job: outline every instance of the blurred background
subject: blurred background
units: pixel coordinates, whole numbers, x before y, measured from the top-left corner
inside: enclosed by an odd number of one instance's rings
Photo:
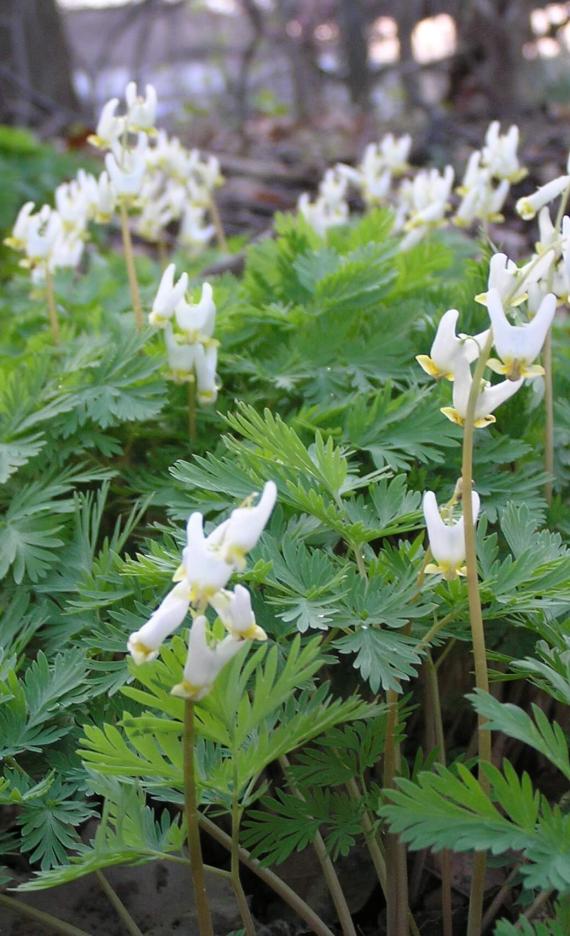
[[[81,149],[103,103],[111,96],[121,96],[129,79],[156,84],[160,102],[159,122],[187,142],[218,152],[231,185],[224,197],[240,215],[239,222],[255,225],[256,217],[293,205],[299,189],[311,187],[328,162],[355,159],[366,143],[390,129],[413,133],[415,162],[462,162],[471,148],[480,145],[486,124],[494,117],[521,123],[524,158],[539,182],[564,164],[569,143],[570,91],[570,3],[537,4],[527,0],[182,0],[2,0],[0,7],[0,123],[32,128],[42,139],[59,139],[62,149]]]

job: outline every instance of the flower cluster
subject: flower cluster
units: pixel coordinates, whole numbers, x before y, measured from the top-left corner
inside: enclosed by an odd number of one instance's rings
[[[499,123],[495,121],[489,125],[482,149],[471,153],[461,185],[456,190],[461,199],[452,218],[454,170],[449,165],[441,172],[435,169],[413,170],[408,162],[413,141],[408,134],[398,138],[388,133],[381,141],[367,145],[360,163],[355,167],[339,164],[325,174],[317,199],[312,203],[306,193],[299,200],[299,211],[322,237],[330,227],[348,221],[348,206],[341,180],[355,186],[368,210],[386,204],[395,214],[394,233],[404,233],[399,248],[403,252],[417,244],[432,230],[453,220],[455,224],[465,227],[477,221],[494,222],[503,220],[501,210],[512,185],[525,177],[527,170],[520,166],[518,155],[519,131],[515,124],[503,135]],[[393,181],[412,172],[411,177],[403,178],[397,187]]]
[[[178,382],[195,382],[198,402],[204,404],[216,402],[218,390],[216,371],[218,342],[213,337],[217,312],[210,283],[203,283],[200,299],[197,303],[190,302],[187,291],[188,285],[188,275],[184,273],[175,281],[176,270],[173,263],[164,271],[148,322],[155,327],[164,329],[171,380]]]
[[[511,184],[519,182],[527,174],[527,170],[520,166],[518,155],[519,131],[517,125],[512,125],[506,134],[501,134],[499,121],[493,121],[488,128],[482,150],[473,152],[470,156],[462,182],[456,192],[462,197],[453,219],[455,224],[462,227],[468,227],[476,221],[489,222],[499,222],[503,220],[502,209],[510,190]]]
[[[327,170],[320,184],[317,198],[312,203],[307,193],[303,193],[298,199],[298,210],[317,233],[323,236],[330,227],[346,223],[349,216],[349,207],[346,199],[348,184],[346,174],[337,167]]]
[[[92,144],[105,151],[105,169],[97,176],[80,169],[75,178],[58,186],[54,193],[55,208],[45,205],[36,211],[33,202],[23,204],[6,244],[25,255],[21,264],[31,270],[34,283],[43,280],[46,273],[64,267],[77,268],[81,261],[91,222],[110,223],[121,204],[134,216],[134,227],[139,237],[154,243],[162,242],[167,226],[178,222],[178,238],[181,245],[195,254],[212,240],[216,230],[206,217],[212,209],[213,192],[223,181],[218,160],[213,156],[203,157],[197,149],[187,150],[178,139],[155,129],[157,98],[154,87],[147,84],[144,96],[139,95],[136,84],[131,81],[126,87],[124,113],[119,113],[119,98],[113,98],[104,105],[95,134],[89,138]]]
[[[336,168],[352,184],[357,188],[366,206],[370,208],[386,203],[392,187],[393,180],[405,174],[410,168],[408,161],[412,143],[412,137],[407,134],[398,138],[390,133],[377,143],[371,143],[366,146],[361,163],[355,168],[340,163]]]
[[[277,492],[275,484],[270,480],[265,486],[257,504],[246,503],[233,510],[229,518],[216,527],[207,537],[204,533],[202,513],[193,513],[188,520],[186,545],[183,551],[181,564],[174,576],[175,585],[146,623],[129,637],[128,648],[135,663],[140,664],[156,658],[165,639],[182,624],[190,609],[193,619],[189,639],[189,650],[182,681],[172,689],[172,694],[198,701],[208,694],[222,668],[240,649],[246,641],[266,639],[266,634],[256,623],[248,590],[239,584],[232,591],[225,588],[234,572],[245,569],[247,555],[257,543],[268,521],[276,500]],[[208,606],[213,608],[228,633],[223,640],[213,642],[209,635],[206,613]]]

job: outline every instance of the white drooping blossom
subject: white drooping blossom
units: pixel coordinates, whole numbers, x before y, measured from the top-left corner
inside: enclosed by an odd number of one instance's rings
[[[326,171],[319,187],[317,198],[312,202],[307,193],[303,193],[298,200],[298,209],[310,226],[323,238],[329,228],[346,223],[349,216],[349,208],[346,199],[348,180],[344,173],[336,167]]]
[[[175,283],[176,267],[172,262],[164,271],[152,308],[149,318],[149,323],[155,327],[164,327],[173,316],[175,308],[185,295],[188,285],[188,273],[182,273],[179,280]]]
[[[506,134],[500,134],[500,125],[499,121],[493,121],[488,128],[485,138],[485,144],[482,150],[482,164],[490,170],[492,177],[512,183],[517,183],[527,175],[527,170],[520,165],[518,156],[519,130],[516,125],[512,125]]]
[[[184,273],[175,281],[175,264],[170,264],[164,272],[149,317],[149,323],[158,328],[164,328],[170,379],[180,383],[196,383],[197,401],[203,405],[214,403],[217,398],[219,386],[216,373],[218,342],[213,338],[216,316],[216,308],[211,284],[203,283],[199,302],[191,302],[187,296],[188,276]]]
[[[182,682],[173,688],[172,693],[191,700],[200,700],[210,691],[221,668],[250,640],[265,640],[267,635],[256,623],[251,604],[251,596],[245,587],[238,585],[233,592],[225,588],[232,574],[244,564],[246,554],[257,542],[268,520],[276,498],[276,488],[273,482],[267,482],[257,507],[244,506],[233,511],[228,519],[217,526],[207,537],[204,533],[202,513],[194,512],[188,520],[186,545],[182,554],[182,562],[174,577],[175,585],[146,623],[129,637],[128,649],[135,663],[139,664],[156,658],[165,639],[181,625],[189,609],[194,617],[189,638],[189,650]],[[216,642],[208,635],[208,624],[205,612],[208,604],[213,607],[228,632],[228,637]],[[235,542],[240,542],[239,553],[233,556]]]
[[[191,303],[187,301],[184,294],[175,307],[175,315],[178,327],[186,334],[188,341],[200,341],[204,343],[212,337],[215,328],[216,308],[213,297],[213,291],[211,285],[207,282],[202,285],[200,300],[196,303]]]
[[[137,631],[131,634],[128,641],[128,650],[131,654],[135,663],[140,664],[156,658],[164,640],[180,626],[187,614],[190,605],[191,591],[187,583],[183,581],[178,583],[168,594],[147,622]]]
[[[8,246],[15,250],[22,251],[25,249],[28,228],[30,223],[30,217],[32,216],[35,206],[34,202],[30,201],[24,204],[19,212],[13,227],[11,235],[5,239],[4,243]]]
[[[439,574],[449,581],[466,574],[465,559],[465,532],[463,515],[455,521],[450,517],[443,518],[437,503],[435,494],[431,491],[426,491],[423,498],[423,508],[428,534],[431,553],[436,561],[426,565],[425,572],[429,574]],[[472,501],[473,523],[476,524],[481,500],[474,490],[471,495]]]
[[[545,295],[531,321],[522,325],[513,325],[508,321],[498,290],[492,289],[488,292],[487,307],[493,330],[493,343],[501,360],[491,359],[487,362],[487,366],[496,373],[504,375],[513,382],[522,378],[533,378],[544,374],[543,366],[532,364],[540,353],[556,311],[556,297],[551,293]]]
[[[199,615],[194,620],[189,636],[188,654],[183,673],[183,680],[171,690],[172,695],[194,701],[200,701],[210,692],[214,685],[216,679],[223,668],[244,646],[243,640],[228,636],[222,640],[212,645],[208,639],[207,628],[207,618],[203,615]]]
[[[211,242],[215,235],[215,227],[207,222],[206,211],[204,205],[188,202],[184,208],[180,220],[179,241],[181,246],[187,248],[192,255],[199,253]]]
[[[517,380],[505,380],[493,386],[486,381],[481,381],[481,388],[477,397],[474,416],[474,427],[483,428],[495,422],[494,410],[517,392],[524,382],[524,377]],[[456,360],[453,387],[453,406],[441,408],[441,412],[451,421],[463,427],[465,421],[472,382],[472,377],[469,363],[465,358],[461,357]]]
[[[247,588],[241,585],[237,585],[233,592],[223,589],[212,598],[210,603],[217,613],[225,628],[232,637],[243,639],[267,640],[267,636],[264,630],[257,625],[251,603],[251,596]]]
[[[400,244],[400,250],[405,251],[420,242],[427,232],[440,226],[444,223],[446,213],[450,205],[450,200],[454,177],[454,169],[448,165],[442,173],[435,169],[422,170],[412,179],[407,179],[403,181],[398,192],[398,203],[396,215],[396,229],[404,229],[407,233]]]
[[[503,253],[494,254],[490,261],[488,283],[488,290],[496,289],[503,303],[513,307],[519,305],[526,300],[529,286],[541,280],[547,273],[554,259],[553,251],[547,251],[540,257],[536,257],[520,268]],[[488,292],[476,295],[474,300],[486,306]]]
[[[135,199],[141,192],[146,168],[145,155],[147,147],[147,139],[144,133],[139,133],[136,147],[128,148],[115,144],[111,152],[107,153],[105,163],[111,184],[118,199]]]
[[[89,142],[96,147],[103,149],[110,149],[119,139],[124,134],[126,127],[126,122],[124,117],[116,115],[119,104],[118,98],[111,98],[103,107],[96,129],[96,133],[88,138]]]
[[[510,189],[510,182],[503,178],[497,185],[494,181],[491,169],[481,164],[482,154],[476,150],[470,157],[461,185],[457,190],[462,199],[453,219],[455,224],[462,227],[467,227],[476,221],[495,222],[503,220],[501,211]]]
[[[127,84],[125,92],[125,98],[127,107],[126,122],[129,131],[137,133],[154,131],[156,119],[157,105],[157,94],[153,85],[147,83],[144,97],[139,95],[136,83],[132,81]]]
[[[424,371],[436,379],[443,378],[453,380],[457,361],[460,356],[470,362],[474,361],[479,355],[488,337],[488,330],[474,336],[456,335],[456,327],[460,312],[454,309],[450,309],[442,316],[431,348],[430,355],[417,355],[416,359]]]
[[[529,196],[525,196],[519,199],[516,204],[516,209],[519,215],[525,220],[532,220],[540,210],[561,195],[570,184],[570,175],[563,175],[538,188],[535,193]]]

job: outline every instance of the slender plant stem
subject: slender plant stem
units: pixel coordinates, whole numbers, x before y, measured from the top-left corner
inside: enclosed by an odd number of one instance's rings
[[[53,276],[46,263],[45,274],[46,297],[47,301],[49,320],[53,341],[56,346],[60,343],[60,328],[54,289]]]
[[[553,384],[552,345],[552,337],[549,329],[543,348],[544,386],[545,426],[545,451],[544,458],[545,472],[548,476],[545,483],[545,498],[549,507],[552,503],[553,489],[552,479],[554,472],[554,417]]]
[[[231,881],[236,897],[240,914],[245,930],[246,936],[255,936],[255,926],[241,881],[240,872],[239,839],[239,833],[241,817],[241,811],[238,796],[239,791],[238,784],[237,762],[234,757],[233,784],[231,818]]]
[[[257,860],[251,857],[250,853],[240,845],[239,850],[239,858],[242,864],[253,872],[267,885],[306,922],[316,936],[335,936],[332,932],[310,906],[300,897],[280,878],[273,872],[261,866]],[[203,814],[199,814],[199,822],[206,832],[231,853],[232,844],[231,837],[216,825],[213,821]]]
[[[477,571],[476,540],[472,502],[473,478],[473,446],[475,411],[484,371],[493,343],[493,335],[491,330],[477,363],[471,385],[464,424],[462,468],[463,496],[463,511],[465,536],[466,573],[476,684],[478,689],[488,692],[489,687],[484,629]],[[474,857],[467,929],[467,936],[480,936],[485,882],[486,852],[476,852]],[[485,720],[478,715],[479,782],[486,792],[490,784],[481,765],[491,761],[491,733],[485,726]]]
[[[443,727],[442,713],[437,670],[429,652],[425,662],[428,680],[427,680],[434,731],[440,762],[445,766],[446,762],[445,739]],[[450,852],[446,849],[441,852],[442,895],[442,910],[443,936],[453,936],[452,898],[451,893],[451,859]]]
[[[139,288],[134,259],[134,253],[128,219],[128,212],[125,202],[121,200],[119,209],[123,244],[132,303],[135,316],[135,322],[137,331],[141,331],[144,325],[144,321]]]
[[[168,258],[167,245],[165,240],[161,237],[158,241],[157,246],[160,269],[163,272],[168,264]]]
[[[382,892],[386,899],[387,889],[387,872],[385,856],[381,848],[376,835],[372,819],[368,811],[364,810],[362,818],[362,827],[368,849]],[[352,779],[346,783],[347,790],[354,800],[358,802],[362,801],[362,794],[358,787],[356,780]],[[411,912],[408,912],[408,923],[412,936],[420,936],[419,930]]]
[[[388,833],[386,837],[387,877],[387,936],[405,936],[409,933],[408,918],[408,883],[406,849],[395,834]],[[401,770],[401,758],[400,747],[396,740],[398,721],[398,696],[394,690],[388,690],[387,695],[388,710],[384,751],[384,770],[383,785],[385,790],[393,789],[395,778]]]
[[[341,884],[322,837],[318,831],[313,839],[313,846],[338,916],[343,936],[356,936],[356,930],[353,923],[352,918]],[[279,756],[279,762],[291,790],[298,799],[304,800],[303,796],[290,774],[289,763],[286,755]]]
[[[511,871],[488,907],[483,917],[482,924],[482,933],[486,932],[494,921],[497,914],[501,908],[506,898],[510,892],[513,881],[519,872],[519,865],[517,864]]]
[[[101,871],[97,870],[95,873],[98,882],[109,901],[124,924],[128,932],[133,936],[143,936],[142,932],[121,900],[110,883]]]
[[[64,936],[91,936],[86,931],[59,919],[46,912],[37,909],[14,898],[12,898],[4,894],[0,894],[0,905],[14,913],[29,917],[49,929]]]
[[[193,374],[192,379],[188,381],[188,425],[189,437],[192,442],[195,442],[197,435],[196,408],[197,410],[196,402],[197,398],[196,393],[196,381]]]
[[[218,245],[224,252],[228,252],[228,246],[226,237],[221,217],[215,196],[211,193],[209,205],[211,217],[215,228]]]
[[[531,920],[548,901],[554,892],[554,889],[544,890],[540,892],[531,905],[522,915],[521,920],[517,921],[516,928],[520,928],[522,924],[522,919]]]
[[[185,812],[186,818],[188,843],[191,863],[191,869],[200,936],[214,936],[213,929],[204,876],[204,869],[199,830],[199,814],[197,806],[197,795],[194,760],[195,735],[194,712],[194,705],[192,701],[187,699],[185,703],[184,724],[184,749],[183,753],[184,765]]]
[[[363,579],[364,581],[368,582],[368,577],[361,550],[361,545],[354,545],[353,549],[359,574]]]
[[[432,640],[437,634],[441,630],[456,617],[457,612],[454,611],[449,613],[439,620],[436,620],[432,626],[416,645],[414,649],[416,653],[421,652],[424,648],[428,647]]]

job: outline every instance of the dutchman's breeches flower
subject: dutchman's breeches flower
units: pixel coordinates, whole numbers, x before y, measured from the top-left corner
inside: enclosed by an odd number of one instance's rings
[[[233,592],[223,589],[212,598],[210,603],[217,613],[229,634],[236,640],[267,640],[267,635],[263,629],[257,625],[251,604],[251,596],[247,588],[238,584]]]
[[[547,273],[554,259],[554,251],[547,251],[539,259],[535,258],[520,268],[503,253],[494,254],[491,258],[489,266],[488,290],[496,289],[503,303],[513,306],[520,305],[527,297],[528,287],[537,282]],[[475,296],[475,301],[487,306],[488,291]]]
[[[184,297],[188,284],[188,275],[184,272],[175,284],[175,275],[176,271],[175,264],[171,263],[164,271],[149,317],[149,323],[156,327],[164,327],[172,317],[176,307]]]
[[[520,198],[516,204],[516,210],[521,217],[525,220],[532,220],[541,208],[560,196],[570,183],[570,175],[563,175],[540,187],[536,191],[533,195]]]
[[[137,631],[131,634],[128,641],[128,649],[137,665],[157,658],[162,642],[179,627],[185,618],[189,608],[191,591],[187,583],[183,581],[175,586],[168,594],[146,624]]]
[[[107,153],[105,160],[106,166],[112,186],[117,197],[132,199],[139,195],[142,187],[146,169],[145,154],[147,143],[146,137],[141,133],[138,138],[137,146],[131,150],[115,145],[112,152]]]
[[[506,380],[494,386],[488,385],[487,381],[482,381],[482,386],[476,402],[474,424],[476,428],[484,428],[497,420],[492,414],[495,409],[511,397],[523,385],[524,377],[517,380]],[[441,407],[441,412],[454,423],[463,426],[466,417],[472,379],[469,363],[465,358],[459,358],[456,365],[453,389],[453,407]]]
[[[173,694],[192,700],[200,700],[209,692],[219,672],[247,641],[265,640],[267,635],[256,623],[248,590],[239,584],[232,593],[225,588],[232,574],[243,565],[246,552],[256,544],[275,502],[276,488],[273,482],[268,482],[256,507],[242,507],[234,510],[228,519],[217,526],[207,538],[204,534],[202,513],[195,512],[190,516],[187,526],[187,544],[183,551],[182,562],[174,577],[175,585],[145,625],[129,636],[128,649],[135,663],[140,664],[156,657],[164,640],[182,623],[191,604],[195,618],[190,631],[188,656],[182,682],[172,689]],[[204,612],[209,603],[216,611],[230,635],[217,643],[209,640],[207,620]]]
[[[423,508],[428,534],[431,552],[436,562],[428,564],[425,569],[426,573],[439,574],[449,581],[466,574],[465,559],[465,533],[463,516],[455,522],[445,522],[439,510],[435,494],[431,490],[424,493]],[[472,500],[473,522],[476,523],[480,505],[480,500],[478,494],[472,491]]]
[[[148,132],[153,131],[156,119],[157,101],[157,94],[153,85],[149,84],[146,85],[144,97],[138,95],[137,87],[136,83],[131,81],[127,86],[125,92],[125,97],[127,108],[127,124],[131,132]]]
[[[227,662],[234,657],[243,646],[243,641],[237,640],[230,636],[212,646],[208,643],[207,626],[207,619],[201,614],[194,621],[190,631],[188,653],[183,680],[171,690],[172,695],[194,701],[198,701],[204,698],[212,688],[217,677]]]
[[[212,337],[215,328],[216,306],[213,297],[213,291],[211,285],[207,282],[202,285],[201,297],[198,303],[188,303],[183,296],[175,306],[175,314],[178,327],[186,334],[189,341],[203,341]]]
[[[443,378],[453,380],[457,360],[460,356],[471,362],[477,359],[488,335],[488,330],[472,337],[467,335],[456,336],[456,328],[459,315],[458,310],[450,309],[442,316],[431,348],[430,355],[417,355],[416,359],[424,371],[436,379]]]
[[[518,182],[527,175],[527,170],[520,166],[517,152],[519,141],[519,130],[516,125],[512,125],[507,134],[500,135],[500,125],[498,121],[493,121],[488,128],[482,153],[483,164],[488,168],[493,176],[498,179],[506,180],[510,183]]]
[[[544,374],[544,368],[532,363],[540,353],[556,311],[556,297],[551,293],[544,296],[533,319],[525,325],[511,325],[507,318],[498,292],[493,289],[488,292],[487,306],[493,329],[494,345],[501,360],[490,359],[487,366],[496,373],[502,374],[512,381],[522,378],[533,378]]]
[[[265,484],[261,497],[255,506],[244,506],[235,509],[224,527],[221,548],[222,553],[227,561],[233,563],[238,570],[245,568],[245,558],[247,554],[257,543],[273,509],[277,495],[277,489],[274,481],[270,481]]]
[[[119,103],[118,98],[111,98],[104,106],[100,116],[95,135],[91,135],[88,139],[88,142],[100,149],[110,149],[122,135],[125,129],[125,117],[117,117],[116,113]]]

